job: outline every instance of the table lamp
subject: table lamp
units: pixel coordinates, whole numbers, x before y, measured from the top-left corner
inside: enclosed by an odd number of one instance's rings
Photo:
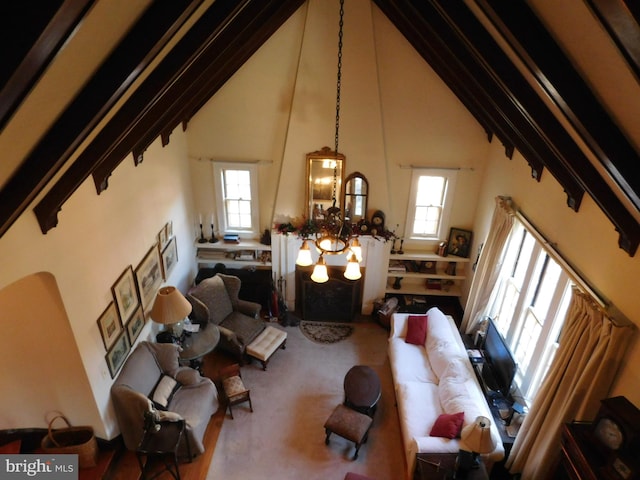
[[[174,339],[180,339],[183,332],[183,327],[182,322],[192,310],[192,306],[182,293],[173,286],[166,286],[159,289],[156,296],[150,315],[155,322],[166,325],[171,331]]]
[[[487,417],[479,416],[472,423],[463,428],[461,434],[460,449],[456,463],[456,472],[455,479],[465,479],[469,469],[479,468],[481,460],[479,454],[490,453],[495,449],[496,444],[491,434],[490,426],[491,422]]]

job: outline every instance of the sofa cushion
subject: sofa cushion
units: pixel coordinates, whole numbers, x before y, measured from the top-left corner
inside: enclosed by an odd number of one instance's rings
[[[458,413],[451,414],[443,413],[437,418],[429,434],[429,435],[439,437],[447,438],[451,439],[459,437],[461,432],[464,419],[464,412],[456,412]]]
[[[150,398],[154,404],[155,407],[160,410],[166,410],[174,395],[181,385],[173,378],[168,375],[162,374],[150,395]]]
[[[396,384],[413,381],[422,382],[438,383],[438,379],[433,372],[426,353],[424,347],[410,344],[405,342],[403,338],[394,337],[389,340],[389,346],[388,351],[394,382]]]
[[[427,329],[427,316],[416,316],[412,315],[408,317],[407,324],[407,332],[405,340],[408,343],[416,345],[423,345],[425,344]]]

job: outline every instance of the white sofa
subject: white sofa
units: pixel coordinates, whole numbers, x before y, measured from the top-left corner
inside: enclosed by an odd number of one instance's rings
[[[428,311],[426,339],[424,346],[405,342],[409,314],[396,313],[392,316],[388,351],[393,378],[409,479],[413,476],[417,453],[458,453],[460,440],[429,436],[430,431],[440,415],[464,412],[463,427],[474,421],[477,416],[484,416],[492,420],[491,433],[497,447],[493,452],[483,455],[483,459],[489,470],[494,462],[504,459],[504,448],[490,411],[453,318],[445,315],[435,306]]]

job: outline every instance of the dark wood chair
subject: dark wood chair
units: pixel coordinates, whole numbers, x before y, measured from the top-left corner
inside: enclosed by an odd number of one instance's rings
[[[229,411],[232,419],[235,417],[233,417],[232,406],[249,401],[250,411],[253,412],[252,403],[250,395],[250,390],[246,388],[241,376],[240,364],[234,364],[223,368],[220,371],[220,375],[224,392],[228,402]]]

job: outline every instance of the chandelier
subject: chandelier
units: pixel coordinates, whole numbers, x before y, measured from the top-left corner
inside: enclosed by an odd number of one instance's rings
[[[357,238],[352,233],[352,227],[344,221],[341,208],[336,206],[337,194],[337,162],[339,153],[339,134],[341,87],[342,50],[344,6],[344,0],[340,0],[340,18],[339,22],[336,100],[335,131],[335,158],[333,174],[332,206],[326,210],[324,220],[319,222],[313,243],[320,255],[310,278],[317,283],[323,283],[329,280],[328,272],[324,257],[326,255],[334,255],[347,254],[348,262],[344,273],[345,279],[356,280],[362,277],[359,263],[362,259],[361,247]],[[309,244],[312,240],[305,238],[298,254],[297,264],[303,266],[309,266],[313,263]]]

